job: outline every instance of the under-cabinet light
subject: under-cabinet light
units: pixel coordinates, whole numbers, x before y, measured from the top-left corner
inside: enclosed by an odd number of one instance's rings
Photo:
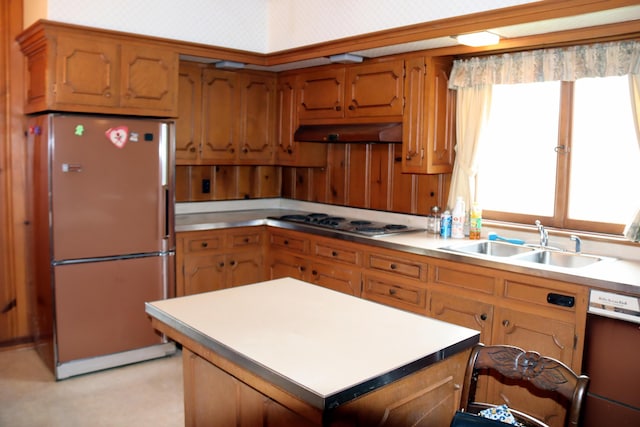
[[[355,63],[359,63],[363,61],[363,57],[360,56],[347,53],[343,53],[345,54],[341,54],[331,55],[329,58],[332,63],[340,63],[344,64]]]
[[[486,31],[481,32],[464,34],[453,36],[459,43],[469,46],[478,47],[482,46],[486,46],[498,44],[500,40],[500,36],[496,34]]]
[[[243,63],[231,61],[221,61],[215,63],[215,67],[221,69],[243,69],[246,65]]]

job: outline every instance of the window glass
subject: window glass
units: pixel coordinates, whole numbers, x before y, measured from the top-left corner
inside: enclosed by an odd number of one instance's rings
[[[548,217],[553,216],[554,212],[556,173],[556,148],[558,137],[560,90],[560,82],[545,82],[543,83],[508,85],[494,85],[488,126],[481,139],[478,154],[478,199],[486,210],[524,214]]]
[[[624,224],[629,221],[640,203],[640,194],[637,187],[640,182],[640,153],[633,119],[628,76],[616,77],[581,79],[575,82],[574,91],[572,137],[568,215],[570,219],[619,224]]]

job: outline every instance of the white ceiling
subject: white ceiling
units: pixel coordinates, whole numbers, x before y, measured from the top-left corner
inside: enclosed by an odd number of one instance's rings
[[[489,28],[486,30],[500,35],[503,39],[507,39],[590,27],[609,24],[640,20],[640,5],[632,6],[563,18],[544,20],[523,24],[501,27]],[[434,49],[459,45],[453,37],[443,37],[438,38],[376,48],[349,52],[367,58],[372,58],[407,52]],[[267,67],[250,65],[246,68],[274,71],[281,71],[323,65],[331,63],[327,57],[313,59]],[[207,62],[211,62],[210,58]]]

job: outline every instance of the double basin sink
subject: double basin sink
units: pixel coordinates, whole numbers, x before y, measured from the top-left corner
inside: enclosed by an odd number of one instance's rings
[[[466,242],[463,244],[452,245],[441,248],[455,252],[473,255],[480,255],[495,259],[521,261],[536,264],[540,266],[547,266],[569,268],[576,268],[585,267],[592,264],[607,260],[611,260],[614,258],[603,257],[594,255],[570,252],[555,249],[543,248],[539,246],[521,245],[491,240],[480,240],[472,243]]]

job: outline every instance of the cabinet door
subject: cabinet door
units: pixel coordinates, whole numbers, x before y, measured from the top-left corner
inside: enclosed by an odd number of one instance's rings
[[[452,171],[453,161],[455,99],[448,87],[448,78],[451,67],[451,60],[447,58],[426,58],[418,57],[406,61],[405,94],[407,99],[404,114],[402,171],[406,173],[447,173]]]
[[[330,289],[359,297],[361,294],[361,277],[360,270],[356,268],[350,268],[343,265],[312,262],[309,271],[308,280],[312,283]]]
[[[311,167],[324,167],[327,163],[327,144],[296,142],[293,137],[298,125],[298,118],[296,108],[296,82],[297,80],[295,76],[287,76],[278,79],[277,96],[277,112],[276,131],[275,160],[276,164],[284,166]]]
[[[179,61],[177,52],[171,49],[164,49],[145,46],[121,45],[120,78],[121,82],[120,93],[120,106],[125,108],[164,112],[169,116],[177,116],[178,65]]]
[[[179,76],[178,99],[178,108],[179,116],[175,121],[176,124],[175,129],[176,134],[175,139],[175,154],[176,164],[192,164],[198,157],[200,145],[202,105],[201,78],[202,69],[199,64],[184,62],[180,64]]]
[[[240,82],[241,111],[240,115],[241,121],[238,158],[241,162],[256,162],[267,165],[273,161],[275,137],[276,103],[276,75],[255,74],[249,73],[241,75]]]
[[[346,102],[347,108],[345,114],[348,117],[402,116],[403,108],[403,92],[404,60],[394,61],[347,67],[347,93]]]
[[[304,258],[279,252],[272,248],[270,253],[272,254],[269,263],[269,279],[274,279],[286,277],[290,277],[302,280],[306,280],[308,267],[307,266],[307,262]]]
[[[185,257],[184,262],[184,294],[188,295],[222,289],[226,287],[225,278],[225,257],[222,255],[190,255]]]
[[[469,328],[474,329],[480,332],[480,342],[487,343],[491,343],[491,332],[493,321],[493,305],[475,300],[464,298],[454,294],[439,292],[435,291],[431,293],[429,308],[429,312],[432,317],[451,323]]]
[[[236,151],[238,145],[240,105],[239,92],[237,88],[237,73],[207,68],[203,71],[202,94],[203,98],[202,107],[202,140],[201,157],[204,161],[211,160],[226,163],[233,163],[237,156]]]
[[[345,68],[336,68],[306,73],[299,75],[300,80],[298,97],[298,116],[301,121],[308,119],[344,118],[344,94]]]
[[[236,286],[254,283],[257,283],[263,280],[263,257],[260,251],[248,251],[228,254],[225,265],[227,276],[226,278],[227,286]]]
[[[113,41],[77,36],[71,37],[59,36],[57,41],[56,60],[56,80],[55,89],[53,89],[56,104],[75,104],[87,106],[112,107],[117,107],[119,100],[119,84],[118,80],[119,66],[118,46]]]
[[[532,350],[557,359],[569,365],[573,358],[574,348],[575,326],[549,317],[527,313],[505,308],[498,308],[493,332],[494,342],[497,343],[517,346],[526,350]],[[551,398],[538,397],[531,394],[526,389],[516,386],[506,386],[497,382],[489,382],[489,395],[494,397],[499,402],[508,402],[509,406],[516,408],[526,408],[527,412],[538,418],[545,420],[550,426],[563,426],[565,409]]]

